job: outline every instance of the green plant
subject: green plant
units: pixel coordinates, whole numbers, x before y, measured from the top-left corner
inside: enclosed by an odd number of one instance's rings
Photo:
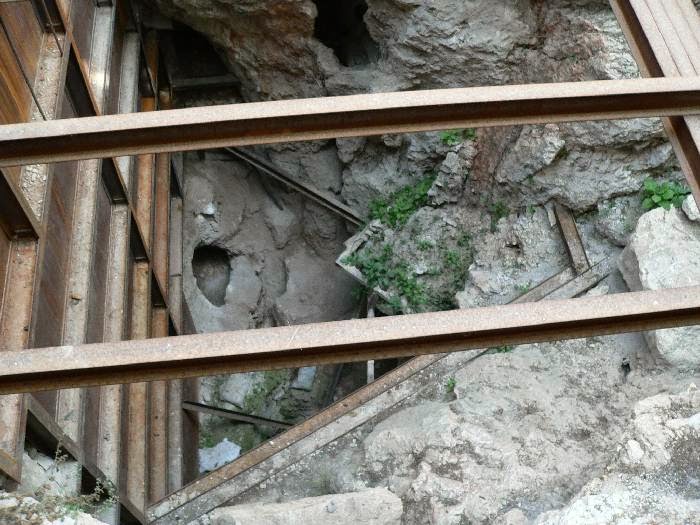
[[[497,201],[489,205],[488,209],[491,216],[491,231],[494,232],[496,231],[498,221],[502,218],[507,217],[509,213],[509,211],[505,204],[501,201]]]
[[[515,285],[516,290],[522,293],[526,293],[530,290],[532,285],[530,281],[526,283],[520,284]]]
[[[642,205],[644,209],[649,210],[660,207],[666,210],[670,210],[672,206],[681,207],[686,195],[691,192],[688,188],[680,184],[673,182],[666,182],[660,183],[653,179],[649,178],[644,181]]]
[[[453,146],[462,142],[465,140],[475,140],[477,135],[476,134],[476,130],[472,128],[468,128],[459,130],[461,129],[450,130],[444,131],[440,133],[440,138],[443,143],[449,146]]]
[[[444,253],[444,263],[446,268],[453,270],[457,270],[461,269],[462,265],[462,258],[459,252],[453,250],[449,250]]]
[[[396,264],[393,260],[393,250],[390,245],[385,245],[378,251],[365,250],[361,252],[357,252],[346,258],[343,262],[356,267],[363,275],[369,288],[378,287],[387,291],[396,290],[401,296],[405,297],[409,305],[414,308],[424,303],[426,299],[425,290],[416,278],[415,274],[410,270],[408,265],[404,260]],[[400,306],[400,303],[393,302],[392,307]]]
[[[511,352],[514,348],[513,346],[507,345],[502,345],[502,346],[490,348],[496,353],[507,353]]]
[[[471,236],[468,232],[463,232],[459,237],[457,241],[457,245],[460,247],[465,248],[470,248],[471,244]]]
[[[202,430],[199,434],[199,448],[213,448],[216,444],[213,434],[209,432]]]
[[[428,197],[428,193],[435,179],[435,176],[428,176],[420,181],[414,186],[407,186],[391,194],[388,199],[379,198],[371,202],[369,206],[370,210],[370,220],[378,220],[393,228],[404,225],[413,213],[426,204]]]
[[[418,250],[423,251],[428,251],[434,247],[433,243],[431,241],[427,240],[422,240],[418,241],[417,246]]]
[[[456,379],[453,377],[449,377],[446,382],[445,384],[445,388],[448,393],[453,393],[455,389],[456,385]]]

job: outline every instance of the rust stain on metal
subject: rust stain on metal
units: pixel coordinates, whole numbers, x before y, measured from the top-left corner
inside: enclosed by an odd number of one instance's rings
[[[525,304],[518,304],[393,317],[344,321],[180,337],[8,352],[0,355],[0,393],[12,393],[46,389],[157,380],[389,358],[481,348],[505,344],[520,344],[700,324],[700,286]],[[288,344],[294,333],[293,344]]]
[[[501,86],[414,91],[251,103],[60,120],[37,123],[14,124],[0,127],[0,166],[61,161],[65,160],[284,142],[435,130],[458,127],[476,127],[588,120],[700,114],[700,78],[658,78]]]

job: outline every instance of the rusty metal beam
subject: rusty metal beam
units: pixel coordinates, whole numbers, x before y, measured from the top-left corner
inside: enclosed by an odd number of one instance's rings
[[[690,40],[685,29],[680,32],[686,36],[681,39],[673,26],[684,28],[685,23],[691,26],[691,30],[697,39],[699,18],[695,7],[690,0],[674,0],[668,3],[678,2],[679,9],[665,10],[658,0],[609,0],[642,74],[646,77],[669,77],[670,80],[677,81],[684,75],[690,75],[686,78],[697,78],[697,68],[693,67],[688,55],[693,55],[694,44]],[[700,203],[700,151],[698,147],[700,140],[700,120],[696,117],[671,116],[663,119],[664,127],[688,182],[693,192],[696,202]],[[686,51],[686,43],[690,50]]]
[[[217,407],[210,406],[198,402],[186,401],[182,401],[182,409],[192,412],[198,412],[243,423],[247,423],[259,426],[265,426],[284,430],[293,426],[291,423],[275,420]]]
[[[700,286],[665,290],[649,291],[528,304],[517,304],[443,312],[324,323],[156,339],[11,351],[0,354],[0,394],[189,377],[401,357],[482,348],[507,344],[521,344],[700,324]]]
[[[700,78],[674,78],[676,79],[616,80],[414,91],[252,103],[180,109],[148,113],[102,116],[0,126],[0,166],[53,162],[65,160],[259,144],[435,130],[458,127],[471,127],[694,114],[700,113]]]
[[[226,151],[249,164],[261,173],[272,177],[286,186],[310,199],[351,223],[360,226],[366,221],[356,213],[353,209],[339,201],[319,191],[311,185],[295,179],[295,178],[274,165],[265,159],[249,151],[238,148],[225,148]]]

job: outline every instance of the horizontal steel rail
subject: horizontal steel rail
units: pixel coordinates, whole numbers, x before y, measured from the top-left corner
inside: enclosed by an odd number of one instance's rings
[[[251,152],[238,148],[226,148],[223,150],[243,161],[244,161],[259,171],[271,177],[337,215],[357,226],[361,226],[365,221],[351,208],[339,201],[319,191],[311,185],[297,180],[265,159]]]
[[[596,297],[500,306],[401,316],[354,320],[166,338],[0,352],[0,394],[179,378],[401,357],[484,348],[506,344],[520,344],[700,324],[700,286],[686,288],[628,293]]]
[[[500,86],[399,92],[265,102],[191,108],[133,114],[90,117],[0,126],[0,166],[4,166],[150,153],[382,134],[425,131],[461,127],[475,127],[572,121],[700,114],[700,78],[659,78]]]
[[[251,424],[259,426],[265,426],[283,430],[293,427],[291,423],[271,419],[217,407],[210,406],[202,403],[190,401],[183,401],[182,406],[183,409],[191,412],[196,412],[227,419],[238,422]]]

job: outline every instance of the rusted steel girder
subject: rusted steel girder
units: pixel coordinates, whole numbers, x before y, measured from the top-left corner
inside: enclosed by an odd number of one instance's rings
[[[446,129],[457,127],[475,127],[623,118],[700,114],[700,78],[662,78],[498,86],[401,92],[264,102],[180,109],[148,113],[113,115],[0,126],[0,166],[53,162],[69,160],[234,146]]]
[[[609,0],[642,74],[646,77],[666,77],[676,80],[683,77],[692,78],[700,74],[700,18],[692,0]],[[671,116],[663,119],[664,127],[696,200],[700,205],[700,119],[696,116]]]
[[[222,374],[410,356],[475,349],[507,344],[520,344],[700,324],[700,286],[525,304],[517,304],[433,313],[343,321],[178,337],[13,351],[0,353],[0,394]]]

